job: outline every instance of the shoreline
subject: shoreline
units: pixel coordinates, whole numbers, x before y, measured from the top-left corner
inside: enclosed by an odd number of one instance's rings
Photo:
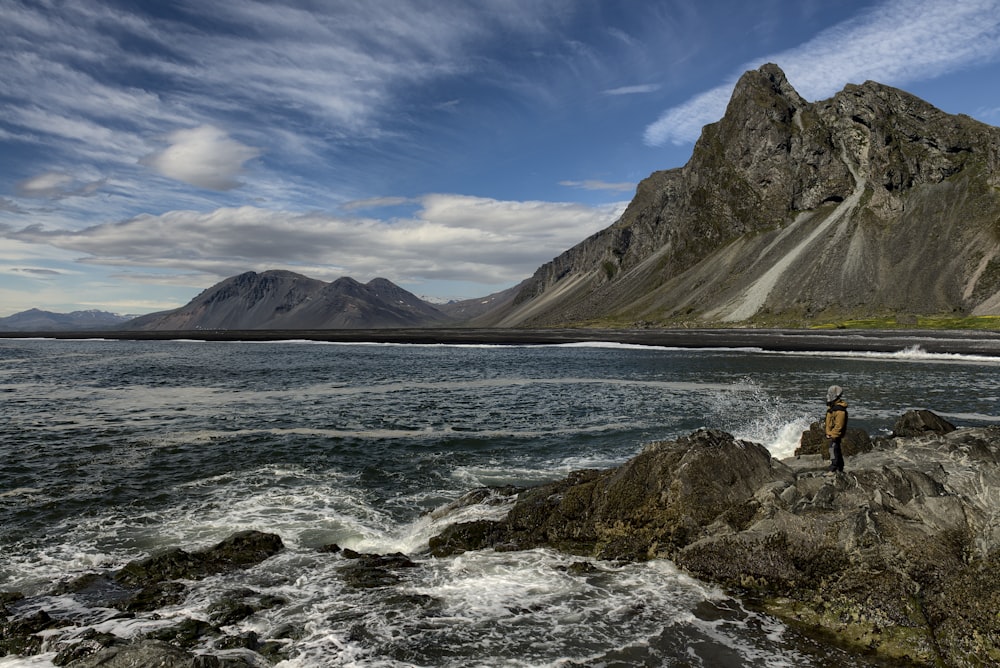
[[[189,340],[212,342],[274,342],[291,340],[342,343],[446,344],[485,345],[544,345],[605,342],[679,348],[755,348],[771,352],[867,352],[890,353],[918,347],[925,352],[1000,357],[1000,331],[978,330],[849,330],[747,329],[513,329],[413,328],[406,329],[310,330],[209,330],[141,331],[107,330],[0,332],[0,339],[98,339],[132,341]]]

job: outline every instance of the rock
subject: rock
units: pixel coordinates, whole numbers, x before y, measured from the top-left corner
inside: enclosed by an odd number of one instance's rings
[[[343,553],[351,562],[337,569],[347,585],[358,588],[377,588],[390,586],[398,583],[401,579],[394,571],[400,569],[416,567],[417,564],[401,553],[387,555],[365,554],[355,552],[351,550],[344,550]]]
[[[449,527],[430,543],[432,553],[439,556],[486,547],[501,549],[528,549],[545,545],[573,553],[612,559],[647,559],[659,556],[672,556],[678,546],[685,545],[714,521],[736,529],[755,513],[754,493],[758,487],[775,479],[791,479],[793,474],[787,467],[773,459],[762,445],[736,440],[726,433],[714,430],[701,430],[677,441],[650,444],[634,459],[611,471],[581,471],[570,475],[568,479],[522,492],[505,520],[457,524]]]
[[[181,602],[186,594],[186,586],[179,580],[195,580],[252,566],[278,553],[284,547],[279,536],[255,531],[247,531],[234,534],[211,548],[191,553],[178,549],[131,562],[116,572],[89,574],[55,587],[51,595],[74,595],[91,606],[112,607],[130,613],[153,610]],[[282,604],[280,599],[248,592],[241,603],[221,604],[217,618],[209,622],[189,619],[167,629],[154,633],[149,644],[118,646],[118,640],[111,636],[86,631],[67,645],[57,648],[56,665],[77,666],[146,666],[199,665],[235,666],[252,665],[242,661],[235,663],[229,659],[196,657],[182,653],[157,651],[167,639],[175,646],[191,647],[207,635],[222,635],[221,628],[259,610]],[[71,620],[52,618],[43,610],[28,616],[18,616],[17,607],[25,598],[17,593],[0,593],[0,657],[9,654],[37,654],[41,649],[41,631],[73,625]],[[146,663],[149,655],[156,655],[163,663]]]
[[[66,664],[68,668],[193,668],[195,657],[190,653],[161,641],[153,640],[146,640],[133,644],[106,648],[89,657]]]
[[[162,641],[145,639],[131,644],[115,646],[103,649],[91,656],[65,664],[67,668],[259,668],[261,663],[249,657],[237,656],[219,656],[191,653]]]
[[[26,616],[5,617],[0,626],[0,656],[38,653],[41,649],[42,639],[38,634],[46,630],[66,626],[67,622],[55,619],[43,610],[41,610]]]
[[[820,422],[813,422],[807,431],[803,432],[800,439],[800,446],[794,452],[795,456],[818,454],[824,459],[830,459],[829,450],[824,427]],[[845,458],[864,452],[872,451],[873,443],[867,432],[861,429],[849,427],[842,440],[841,447]]]
[[[233,535],[207,550],[192,553],[176,548],[160,555],[129,563],[114,576],[115,582],[126,587],[142,587],[168,580],[185,579],[197,580],[208,576],[249,567],[275,555],[284,547],[278,535],[252,531],[244,531]]]
[[[284,547],[278,535],[252,531],[245,531],[234,534],[211,548],[191,553],[177,547],[161,554],[130,562],[116,572],[108,574],[89,574],[57,587],[54,592],[58,594],[72,593],[87,599],[93,604],[101,604],[132,612],[146,611],[181,602],[186,588],[179,580],[199,580],[208,576],[246,568],[257,564],[276,554]]]
[[[57,666],[64,666],[72,664],[72,662],[81,660],[109,647],[125,644],[124,640],[110,633],[100,633],[92,629],[89,629],[80,636],[78,641],[61,649],[53,660],[53,664]]]
[[[157,630],[146,635],[148,639],[167,642],[173,646],[188,649],[196,647],[205,636],[220,635],[219,626],[197,619],[187,618],[173,626]]]
[[[893,437],[911,437],[920,436],[928,433],[942,435],[955,431],[956,427],[951,423],[928,410],[909,411],[896,421],[892,433]]]
[[[231,592],[224,596],[209,607],[208,612],[212,623],[220,627],[233,625],[261,611],[278,607],[287,603],[284,599],[276,596],[261,594],[248,589]]]
[[[763,447],[715,430],[702,430],[675,441],[651,444],[629,462],[609,471],[585,471],[522,493],[504,520],[455,524],[430,541],[431,552],[443,555],[479,548],[526,549],[543,546],[595,557],[636,560],[666,556],[693,575],[726,588],[793,625],[828,634],[834,641],[908,665],[945,666],[992,665],[1000,662],[1000,530],[995,499],[1000,495],[1000,427],[989,427],[884,439],[879,448],[853,455],[845,475],[827,476],[774,461]]]

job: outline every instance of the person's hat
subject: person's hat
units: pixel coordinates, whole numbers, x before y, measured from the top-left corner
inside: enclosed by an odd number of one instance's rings
[[[833,385],[829,387],[827,394],[827,403],[832,402],[841,396],[843,392],[843,388],[837,385]]]

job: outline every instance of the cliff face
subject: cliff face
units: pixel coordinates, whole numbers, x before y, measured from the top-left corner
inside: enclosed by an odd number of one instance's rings
[[[450,322],[451,318],[427,303],[385,279],[374,279],[365,285],[347,277],[328,283],[285,271],[270,271],[261,273],[249,272],[227,279],[203,292],[184,307],[171,311],[151,314],[131,321],[128,328],[149,331],[179,331],[201,329],[357,329],[426,326],[433,326]]]
[[[964,116],[952,116],[903,91],[872,82],[849,86],[829,100],[809,104],[796,93],[777,66],[767,65],[740,78],[723,120],[705,127],[685,167],[655,173],[639,184],[634,200],[615,224],[587,239],[537,270],[510,307],[495,314],[494,323],[505,326],[542,326],[612,322],[621,324],[699,322],[800,324],[846,317],[936,314],[1000,315],[1000,130]]]

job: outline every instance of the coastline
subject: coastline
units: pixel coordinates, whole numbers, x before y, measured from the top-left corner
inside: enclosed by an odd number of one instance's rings
[[[1000,357],[1000,331],[982,330],[879,330],[721,329],[587,329],[583,328],[523,329],[414,328],[404,329],[310,330],[208,330],[150,331],[98,330],[22,332],[0,332],[0,339],[98,339],[131,341],[182,340],[231,342],[306,341],[341,343],[373,343],[467,345],[543,345],[603,342],[681,348],[753,348],[776,352],[866,352],[889,353],[919,347],[923,352]]]

